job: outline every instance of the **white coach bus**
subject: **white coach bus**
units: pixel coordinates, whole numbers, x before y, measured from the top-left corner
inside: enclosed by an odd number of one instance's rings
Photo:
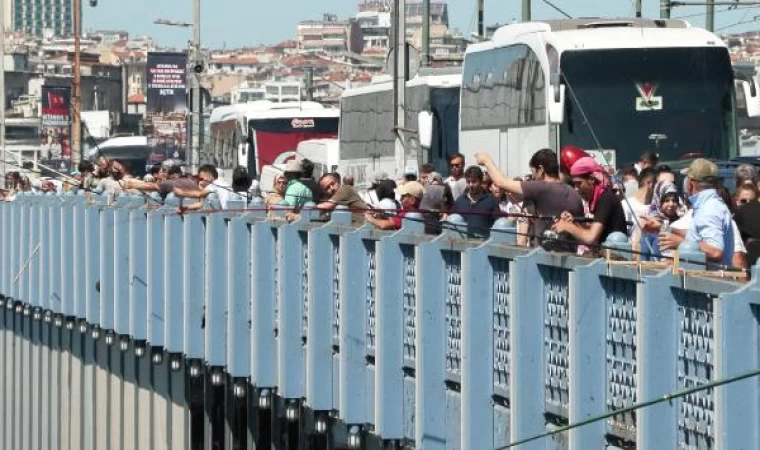
[[[471,45],[467,50],[464,64],[460,116],[460,148],[470,162],[475,152],[487,151],[510,176],[527,173],[529,159],[536,150],[549,147],[557,150],[570,145],[593,151],[613,166],[636,162],[639,155],[645,151],[658,152],[661,161],[674,161],[700,156],[722,160],[738,155],[735,79],[726,45],[716,35],[678,20],[624,19],[571,19],[554,21],[519,23],[498,28],[491,40]],[[760,115],[760,98],[754,80],[736,77],[736,84],[746,99],[749,116]]]

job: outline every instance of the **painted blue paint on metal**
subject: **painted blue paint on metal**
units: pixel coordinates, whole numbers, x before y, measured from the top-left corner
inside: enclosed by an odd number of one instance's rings
[[[757,278],[752,283],[732,293],[722,295],[715,303],[714,335],[715,341],[715,370],[713,374],[714,379],[725,379],[736,374],[748,372],[760,368],[760,311],[757,288]],[[760,383],[755,379],[748,379],[716,388],[714,392],[715,410],[715,448],[760,449],[760,430],[757,425],[760,421]]]
[[[147,260],[148,298],[148,341],[154,346],[163,347],[165,342],[164,326],[165,322],[164,287],[165,278],[163,274],[164,268],[164,261],[166,257],[164,250],[164,216],[172,210],[167,207],[148,211],[147,226],[147,247],[150,251],[150,256]]]
[[[493,304],[493,352],[494,368],[493,381],[496,395],[502,396],[505,400],[510,398],[509,389],[510,384],[511,352],[510,320],[511,290],[510,281],[509,260],[503,258],[491,257],[490,261],[493,274],[493,293],[494,297]]]
[[[129,298],[130,283],[129,270],[129,259],[130,255],[129,240],[130,209],[136,205],[131,196],[121,196],[116,199],[114,210],[114,245],[112,249],[114,261],[114,331],[120,335],[127,335],[130,329]]]
[[[235,218],[228,221],[227,257],[228,277],[227,306],[228,313],[227,318],[228,339],[227,356],[227,372],[234,377],[250,377],[251,365],[251,337],[250,322],[251,318],[250,289],[251,272],[250,267],[250,237],[248,222],[245,218]]]
[[[204,334],[203,325],[204,303],[205,269],[206,265],[205,248],[204,217],[199,214],[190,214],[183,217],[183,240],[184,256],[183,260],[184,284],[183,294],[184,316],[184,353],[189,358],[201,360],[204,356]]]
[[[568,418],[569,386],[569,332],[568,328],[569,314],[569,270],[552,266],[540,265],[539,268],[545,288],[543,299],[546,309],[545,334],[544,339],[546,351],[546,374],[544,375],[546,395],[546,405],[547,411],[559,417]]]
[[[164,218],[164,235],[163,239],[164,253],[164,287],[163,296],[165,307],[165,348],[171,353],[181,353],[184,348],[184,308],[183,304],[184,288],[183,265],[184,258],[183,249],[183,226],[182,217],[178,214],[167,214]],[[174,206],[175,199],[171,193],[166,200],[167,206]]]
[[[50,293],[49,261],[50,245],[49,227],[50,219],[50,209],[48,206],[51,201],[50,196],[46,196],[41,200],[39,209],[40,219],[38,231],[40,237],[39,264],[39,297],[37,301],[38,305],[43,309],[48,309],[49,305]],[[9,261],[10,251],[7,251],[4,259]],[[4,226],[10,226],[10,221],[4,221]],[[6,214],[10,213],[10,209],[5,209]],[[5,273],[2,278],[7,281]],[[10,249],[10,243],[8,243],[7,249]]]
[[[307,357],[306,364],[311,370],[307,373],[306,394],[306,403],[315,410],[322,411],[331,410],[333,393],[332,388],[332,369],[334,322],[333,274],[337,271],[335,264],[335,251],[329,228],[333,226],[329,224],[310,232],[308,241],[308,261],[313,262],[309,265],[308,284],[308,304]],[[324,264],[313,263],[322,260]]]
[[[443,251],[445,241],[448,237],[448,232],[431,242],[418,246],[417,272],[418,276],[417,311],[417,326],[416,346],[419,350],[416,361],[416,387],[417,399],[415,407],[415,442],[420,449],[446,449],[446,388],[445,381],[446,349],[443,337],[446,335],[446,310],[441,302],[441,298],[446,298],[447,288],[441,281],[441,275],[445,270]]]
[[[304,351],[302,342],[303,330],[303,309],[304,297],[302,277],[304,276],[304,247],[308,244],[306,234],[295,225],[284,227],[279,230],[278,249],[279,261],[278,270],[278,309],[279,313],[278,328],[278,384],[282,397],[288,399],[302,398],[305,394],[304,377]],[[294,278],[300,282],[295,282]]]
[[[55,312],[61,312],[61,274],[60,270],[61,256],[61,209],[60,198],[54,197],[54,201],[49,204],[50,219],[48,225],[48,243],[50,250],[48,254],[48,271],[50,295],[48,301],[48,308]]]
[[[19,292],[18,299],[28,303],[29,301],[29,279],[28,264],[31,253],[30,230],[31,198],[31,194],[27,194],[21,199],[19,199],[20,217],[20,236],[19,267],[17,272],[14,276],[14,280],[19,287]]]
[[[256,255],[252,259],[252,315],[251,380],[253,384],[262,387],[274,387],[277,382],[275,367],[276,363],[275,314],[276,290],[275,256],[277,249],[277,231],[269,221],[260,221],[252,224],[251,255]]]
[[[61,284],[62,312],[64,316],[69,317],[74,316],[74,261],[77,256],[77,251],[74,246],[74,215],[73,202],[75,197],[70,193],[68,193],[62,197],[62,202],[60,206],[61,216],[61,228],[59,232],[59,236],[61,248],[61,258],[59,263],[61,278]]]
[[[206,257],[205,276],[207,281],[204,294],[205,314],[205,355],[207,363],[211,366],[224,366],[226,362],[226,343],[227,279],[219,275],[227,273],[227,235],[225,217],[220,214],[209,214],[206,219]]]
[[[73,216],[73,246],[75,253],[72,260],[74,274],[73,295],[73,315],[79,319],[85,319],[87,314],[86,303],[86,264],[85,243],[88,238],[85,232],[85,199],[81,196],[74,196],[72,200]]]
[[[679,329],[678,368],[678,389],[692,388],[713,381],[714,367],[714,327],[713,298],[707,294],[685,291],[678,289],[675,296],[677,304]],[[679,401],[679,446],[701,449],[714,447],[714,407],[713,390],[706,390],[682,397]]]
[[[100,200],[100,196],[93,194],[92,198],[93,204],[87,206],[85,210],[85,219],[84,234],[88,237],[84,242],[85,268],[85,290],[86,318],[89,323],[96,325],[100,323],[100,295],[96,285],[100,279],[100,239],[95,239],[95,236],[99,236],[100,230],[100,219],[101,209],[99,205]],[[49,238],[43,241],[47,253],[49,246]]]
[[[493,352],[484,350],[493,348],[493,284],[484,281],[492,278],[492,268],[489,262],[487,245],[466,250],[462,273],[463,298],[462,303],[461,349],[462,359],[462,386],[461,395],[462,421],[461,448],[493,448],[493,396],[494,392],[493,377]],[[446,265],[456,265],[458,258],[450,259],[453,254],[449,253]]]
[[[100,215],[100,228],[99,232],[100,248],[100,276],[99,280],[100,292],[100,318],[99,322],[101,327],[106,330],[111,330],[114,326],[114,250],[116,243],[114,233],[114,223],[115,219],[114,208],[111,206],[103,206]]]
[[[416,268],[415,247],[411,245],[402,244],[401,249],[403,261],[403,311],[404,331],[403,342],[404,364],[407,367],[414,368],[416,361],[416,280]]]
[[[453,380],[459,382],[462,374],[462,307],[462,283],[463,285],[461,253],[452,251],[445,251],[443,255],[444,263],[443,271],[446,290],[443,296],[445,303],[446,337],[446,370]]]
[[[405,336],[404,317],[406,311],[404,299],[405,269],[404,261],[409,259],[409,255],[404,255],[399,237],[407,234],[409,229],[405,226],[416,222],[405,221],[404,226],[399,232],[381,239],[377,247],[377,278],[383,280],[376,288],[376,301],[375,305],[376,325],[375,360],[376,364],[375,379],[375,417],[377,434],[385,439],[402,439],[404,433],[403,388],[404,340]]]
[[[606,327],[606,368],[607,378],[606,399],[607,411],[613,411],[633,405],[638,401],[637,376],[637,302],[638,289],[636,281],[603,276],[602,283],[605,291]],[[635,442],[636,430],[636,412],[625,413],[607,420],[609,433],[620,438]]]
[[[39,261],[40,255],[39,251],[40,247],[40,231],[39,227],[41,206],[39,199],[35,199],[30,205],[29,241],[31,246],[32,252],[29,258],[27,269],[29,275],[27,279],[28,287],[28,302],[33,306],[38,306],[40,301],[39,292],[40,266]]]
[[[673,325],[678,323],[677,306],[671,288],[676,281],[666,271],[656,276],[644,276],[638,307],[639,322],[646,325],[638,328],[637,351],[638,395],[641,400],[653,399],[677,391],[677,357],[679,337]],[[637,412],[637,432],[636,441],[639,448],[678,448],[677,426],[678,416],[677,401],[650,406]]]
[[[129,248],[130,252],[129,263],[130,293],[129,299],[130,311],[130,334],[137,340],[148,340],[148,332],[148,253],[153,257],[153,252],[148,250],[147,210],[135,208],[130,211],[129,232]]]
[[[538,435],[545,431],[545,392],[544,381],[546,374],[545,366],[544,331],[540,326],[521,326],[525,324],[544,324],[546,309],[545,303],[537,300],[544,298],[545,292],[544,284],[537,281],[541,279],[537,255],[542,254],[539,249],[527,255],[515,258],[514,270],[511,277],[514,293],[511,304],[510,325],[512,340],[512,361],[520,361],[513,365],[511,373],[510,396],[510,406],[512,411],[520,412],[511,415],[511,438],[515,441]],[[521,450],[546,449],[548,440],[542,439],[523,445]]]
[[[8,224],[9,212],[9,206],[8,202],[0,202],[0,227],[4,230],[0,234],[0,294],[7,295],[8,293],[7,277],[10,270],[9,268],[7,259],[10,253],[10,228]]]
[[[367,350],[367,326],[368,314],[366,297],[370,274],[368,270],[368,257],[363,238],[365,231],[361,229],[343,235],[341,239],[341,263],[340,300],[342,304],[340,322],[340,375],[339,411],[347,424],[361,424],[370,422],[366,407],[368,400],[367,383],[360,381],[368,378],[366,358]]]
[[[572,401],[568,403],[569,422],[575,423],[607,412],[605,401],[607,376],[606,357],[606,323],[607,309],[604,303],[606,296],[601,277],[607,267],[602,260],[597,260],[586,266],[576,267],[570,275],[570,299],[568,310],[569,371],[568,375],[569,389]],[[606,433],[605,421],[598,421],[583,427],[576,428],[569,433],[569,448],[593,448],[599,444],[599,437]]]
[[[12,202],[10,208],[10,230],[12,238],[10,244],[10,265],[9,263],[10,272],[8,273],[9,295],[15,299],[18,299],[19,295],[19,286],[15,279],[20,266],[19,262],[20,256],[20,240],[14,238],[20,234],[20,199],[17,198],[17,201]]]

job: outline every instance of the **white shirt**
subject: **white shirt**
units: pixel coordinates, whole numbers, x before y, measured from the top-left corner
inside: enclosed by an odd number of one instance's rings
[[[216,194],[220,202],[222,209],[226,209],[231,192],[231,188],[229,184],[224,181],[220,179],[216,179],[215,181],[207,185],[205,189],[211,192]]]
[[[448,184],[451,189],[453,200],[456,201],[465,191],[467,187],[467,180],[463,177],[458,180],[453,179],[451,176],[445,179],[444,183]]]
[[[628,197],[626,202],[624,199],[621,203],[623,208],[626,220],[628,223],[627,227],[629,237],[635,228],[635,223],[640,216],[648,214],[649,206],[642,203],[634,197]]]

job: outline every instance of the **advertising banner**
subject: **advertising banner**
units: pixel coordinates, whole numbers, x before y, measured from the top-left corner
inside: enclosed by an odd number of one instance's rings
[[[148,53],[146,69],[147,73],[147,112],[155,114],[168,114],[187,110],[186,94],[187,88],[187,55],[183,53],[160,53],[152,52]]]
[[[41,86],[41,129],[40,133],[42,154],[40,156],[40,160],[43,164],[54,167],[63,171],[68,171],[72,168],[70,163],[71,155],[71,124],[72,120],[71,101],[71,87],[64,87]]]
[[[183,53],[164,53],[152,52],[148,54],[146,70],[147,90],[147,111],[151,118],[146,125],[146,134],[151,151],[146,165],[151,166],[170,159],[184,162],[187,145],[187,55]]]

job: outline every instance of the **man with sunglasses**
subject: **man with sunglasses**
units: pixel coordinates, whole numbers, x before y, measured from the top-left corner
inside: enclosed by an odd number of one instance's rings
[[[467,182],[464,177],[464,172],[465,158],[461,153],[457,153],[449,157],[450,176],[444,181],[450,188],[455,202],[465,191],[467,187]]]

